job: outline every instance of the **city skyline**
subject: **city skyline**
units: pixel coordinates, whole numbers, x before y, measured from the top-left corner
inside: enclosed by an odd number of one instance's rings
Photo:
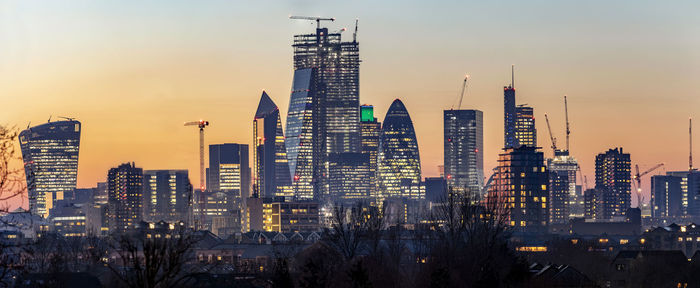
[[[181,126],[183,121],[202,118],[210,120],[212,125],[206,132],[206,145],[218,143],[250,144],[250,121],[262,90],[266,87],[282,111],[287,111],[291,80],[292,36],[312,32],[310,22],[285,19],[290,14],[335,16],[338,22],[327,25],[332,30],[351,25],[356,17],[360,18],[358,40],[363,46],[360,103],[374,105],[377,111],[386,111],[394,98],[400,98],[411,112],[420,148],[423,177],[438,176],[437,166],[442,164],[442,137],[431,128],[441,126],[442,112],[456,103],[463,72],[473,75],[462,108],[484,110],[485,172],[494,167],[502,142],[502,86],[510,82],[509,64],[515,63],[519,102],[535,107],[535,119],[549,113],[556,138],[564,138],[563,95],[568,94],[572,129],[571,152],[580,162],[584,174],[592,178],[594,154],[621,145],[642,168],[665,161],[669,171],[687,168],[687,119],[698,102],[691,89],[692,75],[698,61],[697,43],[683,37],[694,30],[670,16],[674,10],[650,20],[663,22],[650,31],[620,23],[610,26],[641,37],[622,43],[603,34],[598,44],[618,44],[605,49],[599,46],[574,54],[562,54],[562,48],[550,48],[550,61],[537,52],[559,36],[566,40],[568,34],[558,29],[543,29],[556,35],[552,38],[513,43],[511,47],[491,51],[487,48],[504,44],[494,38],[507,28],[528,31],[539,23],[528,23],[525,28],[505,27],[490,30],[489,36],[475,30],[458,37],[493,40],[479,44],[455,38],[455,47],[465,50],[458,54],[450,49],[443,51],[457,63],[451,63],[444,55],[432,64],[422,44],[393,53],[384,46],[400,45],[395,40],[378,37],[389,29],[401,40],[426,37],[433,41],[450,38],[445,35],[435,35],[419,29],[411,33],[379,24],[380,16],[351,9],[346,13],[339,13],[340,8],[272,13],[270,26],[260,38],[274,38],[274,48],[264,48],[247,59],[220,53],[230,48],[230,54],[250,52],[256,46],[226,42],[219,48],[211,35],[203,37],[215,52],[213,59],[226,59],[221,63],[212,63],[200,48],[164,49],[164,55],[138,65],[120,64],[106,55],[143,59],[159,48],[195,37],[192,28],[173,24],[183,3],[153,17],[156,21],[136,35],[122,34],[125,39],[107,41],[102,44],[82,38],[115,30],[124,33],[130,31],[111,25],[124,24],[117,19],[107,19],[105,25],[85,31],[77,28],[80,20],[50,29],[51,21],[66,20],[71,13],[62,12],[41,21],[28,14],[11,14],[9,18],[25,24],[24,28],[10,25],[0,39],[10,44],[8,58],[0,58],[5,63],[0,71],[7,78],[0,91],[17,108],[0,117],[0,121],[22,128],[27,122],[42,123],[49,115],[74,117],[84,124],[77,187],[92,187],[105,180],[108,169],[121,163],[134,161],[145,169],[188,169],[193,176],[197,170],[197,138],[195,132]],[[646,41],[641,32],[665,35],[670,49],[690,60],[668,59],[672,53],[653,55],[648,44],[626,53],[619,48],[633,48],[636,41]],[[57,44],[53,52],[40,49],[43,32],[66,29],[63,34],[73,33],[77,37]],[[602,12],[602,24],[592,24],[590,28],[580,27],[576,21],[563,22],[580,32],[602,32],[613,16]],[[69,56],[87,48],[95,50],[83,62],[71,63],[57,56]],[[188,65],[208,72],[204,75],[163,71]],[[541,148],[550,146],[543,121],[537,121]],[[166,32],[162,42],[146,47],[148,37],[159,31]],[[657,6],[641,6],[628,8],[649,17]],[[16,3],[11,9],[40,12],[47,9]],[[408,70],[391,66],[412,58],[416,68]],[[601,70],[596,55],[617,58]],[[135,13],[138,22],[147,22],[139,12],[121,10],[125,13]],[[92,11],[104,9],[99,3],[83,8]],[[642,25],[638,17],[622,14],[620,18],[636,20]],[[214,31],[213,21],[203,26],[205,31]],[[171,62],[177,55],[186,56],[182,63]],[[662,65],[661,60],[670,60],[665,65],[675,64],[673,71]],[[406,18],[416,17],[417,10],[409,9]],[[649,184],[644,180],[644,193],[648,200]],[[17,34],[23,29],[28,32],[23,41]],[[611,7],[609,12],[624,11],[622,7]],[[688,77],[675,79],[683,70]],[[545,37],[535,32],[523,34]],[[498,4],[482,8],[497,9]],[[630,66],[645,61],[648,65]],[[518,17],[505,22],[514,24]],[[78,8],[74,13],[87,12]],[[79,44],[89,44],[77,50]],[[110,43],[119,45],[107,48]]]

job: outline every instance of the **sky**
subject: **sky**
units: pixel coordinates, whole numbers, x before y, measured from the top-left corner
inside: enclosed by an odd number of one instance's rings
[[[592,187],[595,154],[620,146],[642,170],[663,162],[667,171],[688,169],[688,117],[697,117],[700,101],[695,88],[700,70],[700,2],[688,1],[298,1],[0,1],[0,124],[23,128],[61,116],[76,117],[83,125],[77,186],[92,187],[105,179],[109,168],[132,161],[145,169],[189,169],[192,183],[198,183],[198,137],[196,128],[182,126],[183,122],[204,119],[211,122],[205,133],[206,143],[252,143],[252,121],[261,93],[264,89],[286,115],[292,79],[292,35],[313,32],[315,23],[288,19],[289,15],[336,17],[328,26],[332,31],[347,27],[344,38],[351,39],[355,19],[359,19],[358,37],[361,58],[360,91],[361,102],[374,105],[380,122],[394,98],[402,99],[415,123],[424,176],[436,176],[443,158],[442,110],[456,106],[464,74],[472,76],[461,108],[484,111],[485,171],[493,169],[503,143],[503,86],[510,83],[510,66],[514,63],[517,103],[534,106],[539,144],[547,156],[552,154],[543,113],[549,115],[554,135],[563,146],[565,135],[563,95],[568,95],[572,151]],[[644,193],[648,195],[648,177]]]

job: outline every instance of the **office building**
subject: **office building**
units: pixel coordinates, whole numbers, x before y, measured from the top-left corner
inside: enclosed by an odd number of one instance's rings
[[[217,144],[209,145],[209,167],[207,170],[208,190],[228,193],[234,197],[244,199],[250,196],[250,170],[248,154],[249,149],[247,144],[241,144],[227,143],[225,144]]]
[[[424,199],[424,189],[421,183],[421,171],[419,151],[416,136],[411,118],[404,104],[399,99],[395,99],[389,108],[382,125],[382,132],[380,138],[380,150],[378,162],[379,180],[379,202],[383,202],[383,199],[393,197],[402,197],[414,199]]]
[[[504,147],[507,148],[518,147],[518,141],[516,137],[516,108],[515,89],[512,83],[508,86],[504,86]]]
[[[651,177],[651,198],[650,202],[651,208],[651,217],[658,220],[668,219],[670,220],[679,218],[683,216],[683,207],[682,196],[683,192],[681,187],[683,178],[678,176],[666,175],[655,175]]]
[[[181,221],[189,224],[189,216],[191,212],[191,203],[194,203],[193,194],[193,188],[190,182],[187,170],[146,170],[143,174],[143,221],[156,222],[162,221],[171,222]]]
[[[666,173],[667,176],[680,177],[681,201],[682,217],[697,217],[700,213],[700,171],[694,170],[687,170],[685,171],[671,171]]]
[[[546,231],[549,215],[549,186],[549,172],[544,164],[544,157],[542,152],[537,151],[537,147],[521,146],[517,148],[505,148],[503,153],[499,154],[498,165],[495,172],[492,184],[489,188],[487,203],[487,207],[507,219],[507,223],[517,231],[524,232],[541,232]]]
[[[363,105],[360,107],[361,113],[361,120],[360,124],[361,132],[361,152],[369,155],[369,166],[370,174],[369,178],[370,190],[370,197],[375,198],[377,197],[378,185],[377,179],[379,146],[381,130],[381,123],[374,116],[374,110],[372,105]]]
[[[293,197],[290,172],[288,164],[287,154],[281,119],[278,107],[270,98],[265,91],[263,91],[253,122],[254,141],[253,154],[253,197],[271,197],[280,196]]]
[[[631,169],[630,154],[624,153],[622,148],[609,149],[607,152],[598,154],[595,160],[595,189],[602,190],[610,197],[605,197],[605,213],[602,219],[609,219],[620,216],[625,216],[626,211],[630,208],[631,194]]]
[[[76,188],[81,127],[81,122],[70,119],[65,121],[55,121],[28,128],[19,134],[19,141],[23,159],[28,190],[29,208],[31,213],[47,218],[56,200],[63,199],[63,195],[71,192]]]
[[[109,218],[110,231],[117,232],[123,232],[130,228],[136,223],[142,220],[143,210],[143,169],[135,167],[135,163],[126,163],[109,170],[107,179],[108,183],[108,190]]]
[[[478,110],[444,110],[444,172],[446,175],[447,184],[454,189],[469,191],[478,195],[483,185],[484,174],[483,167],[483,112]]]
[[[283,232],[281,233],[294,232],[316,232],[320,230],[320,212],[318,203],[309,201],[301,201],[281,202],[271,198],[256,198],[254,199],[249,199],[248,205],[249,207],[250,227],[249,231]]]
[[[331,153],[329,156],[329,171],[330,175],[329,180],[330,200],[335,203],[343,203],[351,205],[359,201],[370,201],[371,182],[367,180],[371,179],[370,162],[370,154],[360,153]]]
[[[426,177],[424,182],[426,197],[426,201],[434,203],[444,203],[447,199],[448,188],[446,179],[442,177]]]
[[[518,145],[523,145],[531,147],[537,147],[537,134],[535,126],[534,108],[522,105],[517,105],[516,110],[515,135]]]

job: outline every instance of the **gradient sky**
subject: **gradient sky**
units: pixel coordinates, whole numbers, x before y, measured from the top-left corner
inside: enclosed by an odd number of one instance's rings
[[[455,105],[465,72],[473,77],[462,108],[484,110],[485,166],[490,171],[502,146],[503,112],[502,87],[510,81],[510,64],[516,64],[517,102],[535,106],[539,142],[547,155],[552,154],[543,115],[548,112],[556,138],[564,145],[563,95],[568,94],[571,126],[571,150],[592,184],[594,155],[620,145],[642,169],[663,161],[669,170],[687,170],[688,149],[687,118],[696,114],[700,101],[695,88],[700,70],[700,2],[688,1],[480,1],[350,1],[0,1],[0,123],[21,128],[46,122],[50,115],[75,117],[83,123],[78,182],[78,187],[90,187],[105,179],[108,169],[129,160],[146,169],[189,168],[192,182],[198,183],[198,139],[195,127],[183,127],[181,123],[203,118],[213,123],[206,131],[206,144],[230,142],[251,144],[251,123],[262,89],[266,90],[286,115],[292,78],[292,35],[313,32],[314,23],[287,19],[289,15],[332,16],[338,20],[328,26],[333,29],[351,28],[358,17],[361,58],[361,102],[375,105],[380,122],[393,99],[401,98],[412,116],[418,137],[424,176],[436,176],[442,160],[442,111]]]

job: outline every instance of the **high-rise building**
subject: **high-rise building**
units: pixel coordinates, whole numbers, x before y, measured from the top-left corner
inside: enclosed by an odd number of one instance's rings
[[[655,175],[651,177],[651,216],[655,219],[659,220],[664,219],[671,219],[678,218],[683,216],[682,190],[681,185],[683,178],[678,176],[666,175]]]
[[[455,189],[467,189],[474,193],[479,193],[483,185],[484,174],[483,167],[483,112],[478,110],[444,110],[444,171],[448,185]]]
[[[81,127],[81,123],[73,120],[51,122],[26,129],[20,133],[19,138],[24,165],[28,191],[30,213],[48,218],[55,201],[63,199],[63,195],[71,192],[76,188]]]
[[[577,178],[578,162],[572,155],[571,157],[568,150],[556,150],[554,153],[554,158],[547,159],[547,165],[550,173],[557,173],[559,177],[564,177],[568,186],[566,188],[568,195],[563,195],[563,191],[555,190],[550,186],[550,193],[556,193],[563,200],[565,196],[568,202],[567,207],[569,214],[566,218],[584,217],[584,207],[579,204],[583,203],[581,194],[577,192]],[[550,195],[550,199],[554,202],[555,195]],[[550,220],[555,217],[550,212]],[[557,204],[551,202],[549,206],[554,206]],[[551,209],[556,209],[555,206]]]
[[[584,191],[585,212],[584,213],[586,220],[599,221],[611,220],[612,211],[615,207],[610,204],[611,200],[615,198],[613,194],[610,189],[604,188],[595,188]]]
[[[441,177],[426,177],[424,182],[426,197],[426,201],[434,203],[443,203],[447,201],[448,189],[447,183],[445,178]]]
[[[223,144],[215,144],[209,145],[209,167],[207,170],[208,190],[213,191],[219,191],[231,194],[233,197],[244,199],[250,196],[250,182],[249,149],[247,144],[242,144],[227,143]]]
[[[352,42],[342,42],[340,33],[329,33],[328,28],[317,28],[314,34],[295,35],[293,44],[294,54],[294,70],[313,68],[315,79],[319,82],[317,93],[323,101],[321,117],[325,119],[323,123],[326,139],[326,153],[359,152],[360,147],[359,109],[359,67],[360,63],[359,52],[359,44],[354,38]]]
[[[517,105],[516,111],[515,135],[518,145],[523,145],[531,147],[537,147],[537,135],[535,125],[534,108],[522,105]]]
[[[504,148],[517,147],[518,145],[518,141],[516,137],[516,108],[515,89],[512,84],[508,86],[504,86]]]
[[[325,195],[327,179],[325,178],[327,157],[325,142],[325,127],[322,115],[323,99],[317,91],[317,82],[314,68],[295,70],[287,120],[285,144],[287,149],[288,164],[292,178],[292,184],[294,195],[297,199],[306,200],[323,197]]]
[[[629,153],[624,153],[622,148],[609,149],[606,153],[597,154],[595,161],[595,173],[596,183],[595,188],[599,190],[608,190],[604,193],[610,197],[604,197],[606,209],[604,209],[606,213],[601,219],[609,219],[619,216],[625,216],[625,214],[630,207],[631,195],[631,165]]]
[[[369,180],[371,175],[370,168],[370,155],[363,153],[331,153],[329,156],[329,173],[330,171],[329,185],[331,200],[334,202],[346,203],[352,205],[354,202],[368,200],[370,199],[371,184]]]
[[[292,197],[291,179],[286,150],[285,145],[285,141],[279,109],[266,93],[263,91],[253,122],[254,143],[253,156],[253,196],[258,197],[270,197],[281,196]]]
[[[381,130],[381,123],[374,116],[373,106],[369,105],[364,105],[360,107],[361,111],[361,120],[360,124],[361,130],[361,145],[362,147],[361,152],[369,155],[369,166],[370,174],[369,178],[370,190],[370,197],[375,198],[377,197],[378,185],[377,179],[379,146]]]
[[[681,203],[682,215],[685,217],[697,217],[700,213],[700,171],[694,170],[688,170],[684,171],[675,171],[667,172],[667,176],[671,176],[680,177],[681,197]]]
[[[194,203],[193,194],[193,188],[190,182],[187,170],[146,170],[143,174],[143,220],[149,222],[156,222],[163,221],[171,223],[182,221],[183,222],[189,222],[191,203]]]
[[[116,232],[123,232],[142,220],[143,204],[143,169],[135,167],[135,163],[126,163],[109,170],[107,179],[108,183],[108,188],[109,220],[110,230]]]
[[[350,42],[342,42],[340,33],[329,33],[328,28],[318,28],[314,34],[295,35],[293,44],[294,52],[294,78],[287,122],[287,138],[286,143],[295,196],[299,199],[319,199],[329,195],[327,158],[329,153],[360,152],[359,73],[359,44],[354,40]]]
[[[570,202],[569,201],[570,197],[569,186],[569,179],[567,171],[548,170],[550,171],[549,180],[549,219],[550,223],[560,224],[564,224],[568,223],[570,214],[569,209]]]
[[[389,108],[382,125],[382,132],[380,138],[380,150],[378,163],[379,179],[379,202],[383,201],[383,199],[393,197],[401,197],[413,199],[424,199],[424,189],[421,184],[421,171],[419,151],[416,136],[411,118],[404,104],[399,99],[395,99]]]
[[[499,154],[498,165],[495,172],[492,184],[489,188],[487,206],[493,209],[507,218],[507,224],[522,232],[545,232],[548,222],[549,206],[549,186],[549,172],[544,164],[544,157],[542,152],[537,151],[537,147],[521,146],[517,148],[505,148],[503,153]]]

